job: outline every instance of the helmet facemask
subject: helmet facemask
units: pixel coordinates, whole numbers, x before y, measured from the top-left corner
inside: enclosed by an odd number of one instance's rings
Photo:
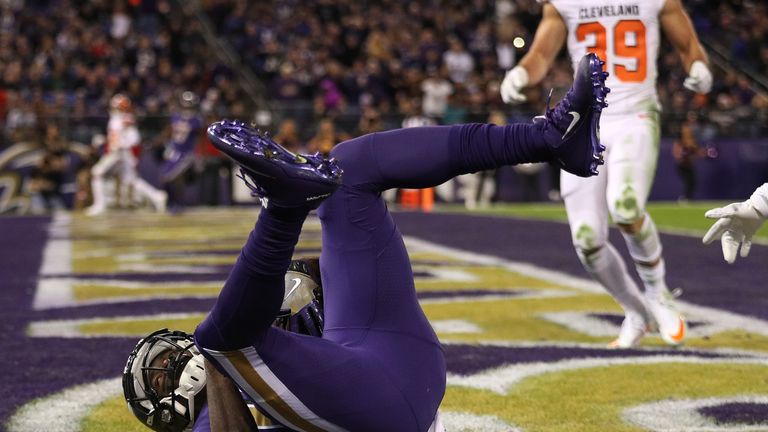
[[[206,378],[203,358],[195,346],[192,336],[180,331],[169,331],[163,328],[141,340],[129,357],[123,376],[123,389],[129,408],[137,418],[153,430],[174,432],[186,430],[192,426],[205,394],[202,390],[205,388]]]

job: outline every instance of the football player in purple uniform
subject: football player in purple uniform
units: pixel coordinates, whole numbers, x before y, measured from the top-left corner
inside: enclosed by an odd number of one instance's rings
[[[205,394],[208,420],[213,431],[252,431],[258,428],[239,392],[244,393],[267,418],[293,431],[444,431],[438,411],[446,386],[446,363],[441,346],[417,301],[412,270],[404,243],[380,193],[389,188],[429,188],[461,174],[526,162],[556,161],[563,169],[583,177],[597,174],[604,148],[599,142],[597,127],[607,91],[601,60],[589,53],[579,64],[572,89],[558,105],[531,124],[494,125],[478,124],[410,128],[364,135],[335,146],[328,161],[316,155],[295,155],[241,122],[225,121],[212,124],[207,132],[215,146],[240,165],[243,179],[266,203],[213,308],[194,333],[194,343],[139,345],[129,360],[123,383],[129,406],[142,421],[155,430],[181,430],[164,427],[175,422],[182,428],[195,421],[197,395],[202,395],[201,370],[206,369]],[[323,321],[321,338],[288,331],[273,325],[286,292],[311,281],[286,275],[303,224],[311,209],[316,208],[322,227],[322,250],[318,266],[323,289]]]
[[[197,111],[199,99],[192,91],[183,91],[179,101],[179,111],[172,114],[170,121],[170,139],[166,145],[163,165],[161,171],[161,181],[168,195],[168,206],[171,211],[179,211],[183,201],[182,196],[187,183],[186,180],[191,170],[195,165],[195,149],[202,129],[202,120]]]
[[[123,376],[124,394],[134,415],[154,430],[173,432],[181,431],[204,432],[211,431],[205,388],[207,380],[203,357],[195,346],[192,335],[179,331],[160,329],[141,340],[129,357]],[[292,260],[285,275],[285,293],[283,303],[273,325],[286,331],[317,337],[322,336],[323,324],[323,307],[318,258]],[[256,411],[254,420],[259,428],[274,432],[288,430]],[[242,399],[248,400],[247,395],[239,394]],[[216,369],[209,369],[210,374]]]

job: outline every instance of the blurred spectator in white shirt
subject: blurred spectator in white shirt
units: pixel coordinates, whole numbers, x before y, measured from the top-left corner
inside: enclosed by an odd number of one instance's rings
[[[449,76],[454,83],[463,83],[474,69],[475,63],[473,58],[469,52],[464,47],[463,43],[456,36],[449,39],[449,50],[443,54],[443,61],[448,71]]]
[[[427,79],[422,82],[421,89],[423,93],[422,110],[424,115],[437,119],[442,118],[448,105],[448,98],[454,91],[452,84],[445,78],[445,69],[441,68],[441,70],[431,72]]]

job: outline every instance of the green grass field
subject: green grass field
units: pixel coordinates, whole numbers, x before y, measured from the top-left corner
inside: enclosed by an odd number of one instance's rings
[[[707,210],[727,204],[727,202],[717,202],[701,201],[681,204],[673,202],[652,202],[647,206],[649,211],[660,230],[676,232],[687,232],[693,235],[703,235],[714,221],[705,218],[704,214]],[[513,204],[498,204],[488,209],[472,211],[473,213],[498,216],[561,221],[565,222],[567,220],[564,206],[560,203],[541,203],[529,204],[515,203]],[[450,212],[468,212],[461,205],[441,205],[436,210]],[[768,223],[758,231],[756,237],[761,239],[768,240]]]

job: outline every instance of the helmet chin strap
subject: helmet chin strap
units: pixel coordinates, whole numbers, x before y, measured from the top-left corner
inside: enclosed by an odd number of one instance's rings
[[[190,425],[194,425],[196,418],[196,411],[195,402],[196,396],[194,393],[193,395],[191,391],[187,393],[187,397],[189,408]]]
[[[196,397],[205,387],[207,378],[202,357],[201,355],[190,352],[193,356],[185,364],[179,380],[178,390],[185,393],[184,397],[186,398],[189,411],[189,417],[192,425],[196,418]]]
[[[169,406],[178,413],[182,415],[186,415],[187,409],[184,405],[177,401],[176,396],[181,394],[174,391],[171,395],[160,400],[161,403]],[[190,402],[190,408],[192,416],[194,412],[191,407],[193,402]]]

